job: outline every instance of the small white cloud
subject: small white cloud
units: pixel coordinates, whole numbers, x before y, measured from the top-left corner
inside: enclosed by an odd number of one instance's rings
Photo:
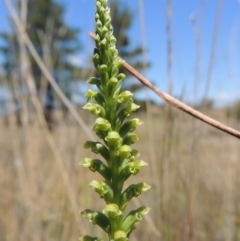
[[[70,55],[68,59],[69,61],[72,65],[79,66],[82,62],[82,60],[79,56],[75,55],[71,55],[71,57]]]

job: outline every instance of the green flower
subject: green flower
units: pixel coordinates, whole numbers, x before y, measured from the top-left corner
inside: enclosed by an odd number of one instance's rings
[[[93,114],[98,116],[105,117],[105,110],[101,105],[94,103],[87,103],[83,108],[83,109],[87,109],[88,110]]]
[[[143,182],[140,183],[136,184],[134,184],[130,185],[122,194],[121,196],[121,200],[120,205],[121,209],[125,209],[126,206],[133,197],[136,197],[140,195],[141,193],[146,191],[150,189],[151,188],[147,183]]]
[[[129,117],[133,111],[135,111],[140,108],[140,106],[135,104],[136,103],[132,103],[130,104],[125,108],[124,112],[127,117]]]
[[[109,218],[114,219],[121,215],[122,215],[122,213],[118,206],[119,205],[117,205],[113,203],[109,204],[107,204],[103,211],[103,213],[107,215]]]
[[[118,153],[117,151],[117,155],[121,157],[121,159],[124,159],[130,157],[131,155],[132,150],[130,146],[126,145],[124,145],[120,147]]]
[[[79,237],[79,241],[103,241],[103,240],[97,237],[93,237],[86,235],[84,236],[80,238]]]
[[[109,133],[108,131],[108,134],[105,139],[110,145],[115,146],[120,146],[122,142],[122,138],[120,136],[118,132],[114,131],[110,131]]]
[[[97,154],[101,154],[105,159],[106,160],[108,161],[110,156],[109,151],[103,144],[99,142],[88,141],[84,144],[84,148],[88,149],[90,148],[93,153]]]
[[[95,122],[94,131],[98,131],[98,130],[102,131],[106,131],[110,129],[111,127],[111,125],[109,121],[103,118],[99,117],[100,118],[97,118]]]
[[[86,209],[81,213],[83,217],[88,218],[89,222],[93,223],[95,226],[95,224],[99,225],[102,229],[108,233],[111,229],[111,225],[109,220],[108,217],[103,214],[104,213],[94,211],[89,209]]]
[[[125,79],[126,77],[126,75],[122,73],[121,73],[117,75],[117,78],[119,81]]]
[[[109,191],[107,186],[105,182],[101,181],[98,181],[94,180],[90,182],[89,186],[93,188],[94,188],[94,189],[101,197],[103,196]]]
[[[97,94],[98,92],[94,90],[89,89],[85,94],[85,97],[88,99],[94,98]]]
[[[135,175],[140,171],[141,167],[147,166],[147,163],[141,160],[142,161],[136,161],[132,162],[128,160],[126,160],[125,159],[124,164],[121,170],[120,175],[123,180],[127,180],[131,175]],[[130,159],[131,160],[132,156]]]
[[[115,77],[113,77],[109,80],[108,84],[112,86],[113,86],[117,84],[119,80]]]
[[[144,122],[137,118],[135,118],[130,121],[125,122],[122,126],[119,132],[121,136],[125,136],[128,132],[131,132],[135,130],[138,125],[142,125]]]
[[[131,232],[142,219],[142,216],[146,214],[150,211],[150,208],[144,207],[144,206],[130,212],[124,220],[122,225],[122,229],[127,233]]]
[[[107,73],[107,68],[108,70],[107,65],[103,64],[99,66],[98,69],[99,73],[103,74],[106,73]],[[102,42],[104,41],[105,46],[106,45],[106,41],[105,38]]]
[[[127,167],[126,167],[130,173],[133,173],[131,174],[135,175],[140,171],[141,167],[143,167],[149,165],[145,162],[141,160],[137,161],[128,163]]]
[[[132,93],[129,91],[125,91],[121,93],[118,97],[118,103],[123,104],[121,103],[133,102],[132,96],[133,98],[133,93]]]
[[[84,166],[85,167],[91,167],[92,163],[92,159],[88,158],[84,158],[79,164]]]
[[[135,142],[139,140],[138,136],[134,133],[129,133],[124,137],[123,142],[123,144],[130,145],[134,144]]]
[[[119,230],[115,232],[114,235],[114,241],[128,241],[127,235],[126,232],[123,231],[123,230]]]
[[[111,172],[108,166],[104,164],[101,160],[96,159],[84,158],[79,164],[90,169],[93,172],[97,172],[101,174],[106,180],[110,181],[111,177]]]
[[[134,161],[135,159],[135,158],[140,156],[140,152],[137,150],[133,149],[131,155],[131,159],[129,160]]]

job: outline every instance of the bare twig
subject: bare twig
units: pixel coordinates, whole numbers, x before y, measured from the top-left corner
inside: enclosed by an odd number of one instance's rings
[[[213,35],[211,46],[211,50],[209,63],[207,73],[207,79],[205,88],[204,92],[204,96],[202,104],[202,107],[206,102],[208,93],[210,88],[212,73],[215,62],[215,55],[217,43],[218,37],[219,28],[220,24],[222,10],[223,0],[218,0],[216,14],[214,26]]]
[[[167,102],[173,106],[202,121],[224,132],[236,137],[240,139],[240,131],[239,131],[221,123],[210,117],[194,109],[180,101],[167,94],[161,91],[156,87],[136,70],[131,66],[127,63],[125,61],[124,66],[132,75],[133,75],[137,78],[145,85],[152,90],[159,96],[165,100]]]
[[[166,11],[166,22],[167,40],[167,67],[168,85],[168,93],[171,94],[172,92],[173,85],[172,76],[172,67],[173,63],[172,58],[173,58],[172,51],[172,10],[173,12],[172,5],[172,0],[168,0],[167,2]]]
[[[79,206],[67,172],[65,166],[64,162],[61,155],[58,147],[52,135],[48,129],[46,121],[44,115],[43,109],[37,94],[33,78],[31,73],[30,68],[29,60],[26,55],[26,46],[31,53],[48,80],[53,86],[53,87],[63,101],[72,113],[78,122],[82,127],[85,131],[88,136],[92,138],[92,135],[88,128],[85,124],[72,105],[61,90],[51,75],[49,71],[37,53],[31,41],[26,33],[23,22],[19,18],[10,0],[5,0],[8,7],[11,15],[17,27],[18,34],[21,41],[22,50],[24,50],[22,58],[25,77],[26,82],[30,93],[33,104],[36,110],[38,119],[44,133],[47,141],[52,151],[58,167],[62,176],[70,202],[74,211],[76,222],[79,224],[80,222],[79,216],[78,214]],[[78,225],[79,231],[82,232],[82,226]]]
[[[76,222],[79,224],[80,222],[79,215],[77,215],[79,209],[79,205],[78,205],[76,196],[72,187],[70,179],[65,167],[64,161],[61,155],[58,147],[54,139],[47,126],[47,123],[44,117],[44,112],[42,106],[38,97],[37,98],[37,94],[32,74],[30,70],[30,64],[29,60],[27,56],[27,52],[26,43],[24,43],[22,32],[21,33],[19,28],[17,33],[19,38],[21,49],[21,55],[22,65],[24,76],[23,76],[25,80],[30,93],[31,99],[34,106],[36,110],[38,119],[43,132],[55,158],[58,167],[62,176],[70,202],[74,211]],[[83,228],[79,225],[79,230],[81,233],[82,229]],[[21,30],[25,31],[24,25],[22,25],[23,29]],[[33,171],[33,168],[31,168],[31,171]]]
[[[201,69],[201,65],[202,47],[202,31],[204,15],[205,1],[206,0],[201,0],[201,4],[199,12],[199,17],[194,16],[191,20],[192,20],[193,25],[193,29],[196,41],[196,45],[195,70],[195,77],[194,92],[193,92],[196,99],[198,99],[198,93],[197,91],[199,88]]]
[[[135,69],[129,64],[126,61],[123,66],[128,71],[134,76],[143,84],[149,88],[153,91],[159,96],[171,105],[198,119],[222,131],[236,137],[236,138],[240,139],[240,131],[237,130],[217,121],[214,119],[196,110],[180,101],[176,99],[170,95],[160,90],[155,86],[147,79],[143,76]],[[92,32],[88,34],[93,38],[95,38],[95,36]]]

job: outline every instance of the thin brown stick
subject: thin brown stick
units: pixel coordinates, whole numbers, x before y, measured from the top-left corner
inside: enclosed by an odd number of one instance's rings
[[[203,100],[202,105],[203,107],[206,102],[207,100],[207,97],[210,87],[212,75],[213,69],[215,62],[215,55],[217,43],[221,17],[222,10],[223,0],[218,0],[216,12],[213,34],[211,46],[211,50],[209,63],[207,71],[207,79],[205,87]]]
[[[74,211],[74,216],[77,223],[80,224],[80,223],[79,215],[77,215],[79,208],[79,204],[77,203],[77,199],[70,180],[69,176],[65,167],[64,161],[61,155],[58,147],[51,133],[48,128],[47,123],[44,117],[44,113],[43,108],[39,99],[37,96],[37,94],[35,86],[33,77],[30,70],[30,64],[26,54],[26,46],[23,41],[23,39],[22,38],[23,47],[25,51],[24,59],[25,79],[27,86],[29,90],[31,99],[34,106],[35,107],[38,119],[40,125],[53,154],[61,175],[66,188],[66,192],[68,193],[69,200],[71,204]],[[82,226],[80,225],[78,227],[80,232],[82,232]],[[21,32],[18,32],[21,40],[22,37]]]
[[[123,66],[130,73],[134,76],[143,84],[149,88],[153,91],[160,97],[173,106],[196,118],[218,129],[235,137],[239,139],[240,139],[240,131],[237,130],[217,121],[214,119],[196,110],[180,101],[176,99],[170,95],[160,90],[155,86],[146,78],[139,73],[136,69],[126,62],[125,62]],[[89,37],[95,38],[95,36],[93,33],[89,33]]]
[[[66,191],[68,194],[69,200],[71,204],[74,211],[74,216],[77,224],[80,224],[79,214],[78,216],[79,205],[68,174],[65,167],[64,161],[61,155],[58,147],[54,139],[47,126],[47,123],[44,117],[44,112],[40,101],[37,94],[32,74],[30,70],[30,66],[29,59],[26,54],[28,45],[26,39],[28,39],[25,34],[25,27],[19,18],[19,28],[17,28],[17,33],[19,40],[21,48],[21,56],[22,66],[24,74],[24,78],[26,82],[30,95],[33,104],[36,110],[38,120],[43,132],[55,158],[56,162],[62,176],[63,181],[65,185]],[[18,16],[10,0],[4,0],[9,8],[10,13],[14,21],[18,20]],[[38,58],[43,67],[48,71],[48,70],[37,54],[36,63]],[[78,225],[79,232],[83,231],[81,225]],[[54,82],[55,80],[51,76],[49,72],[46,73],[49,73],[49,78],[51,77]],[[34,46],[33,49],[35,51]],[[31,42],[28,43],[32,44]]]

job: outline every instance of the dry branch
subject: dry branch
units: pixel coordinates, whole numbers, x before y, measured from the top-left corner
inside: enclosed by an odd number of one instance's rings
[[[140,82],[153,91],[159,96],[171,105],[198,119],[222,131],[236,137],[236,138],[240,139],[240,131],[239,131],[224,124],[196,110],[180,101],[176,99],[170,95],[160,90],[155,86],[146,78],[139,73],[136,69],[126,62],[125,62],[123,66],[130,73],[137,78]],[[95,36],[92,32],[88,34],[93,38],[95,38]]]

